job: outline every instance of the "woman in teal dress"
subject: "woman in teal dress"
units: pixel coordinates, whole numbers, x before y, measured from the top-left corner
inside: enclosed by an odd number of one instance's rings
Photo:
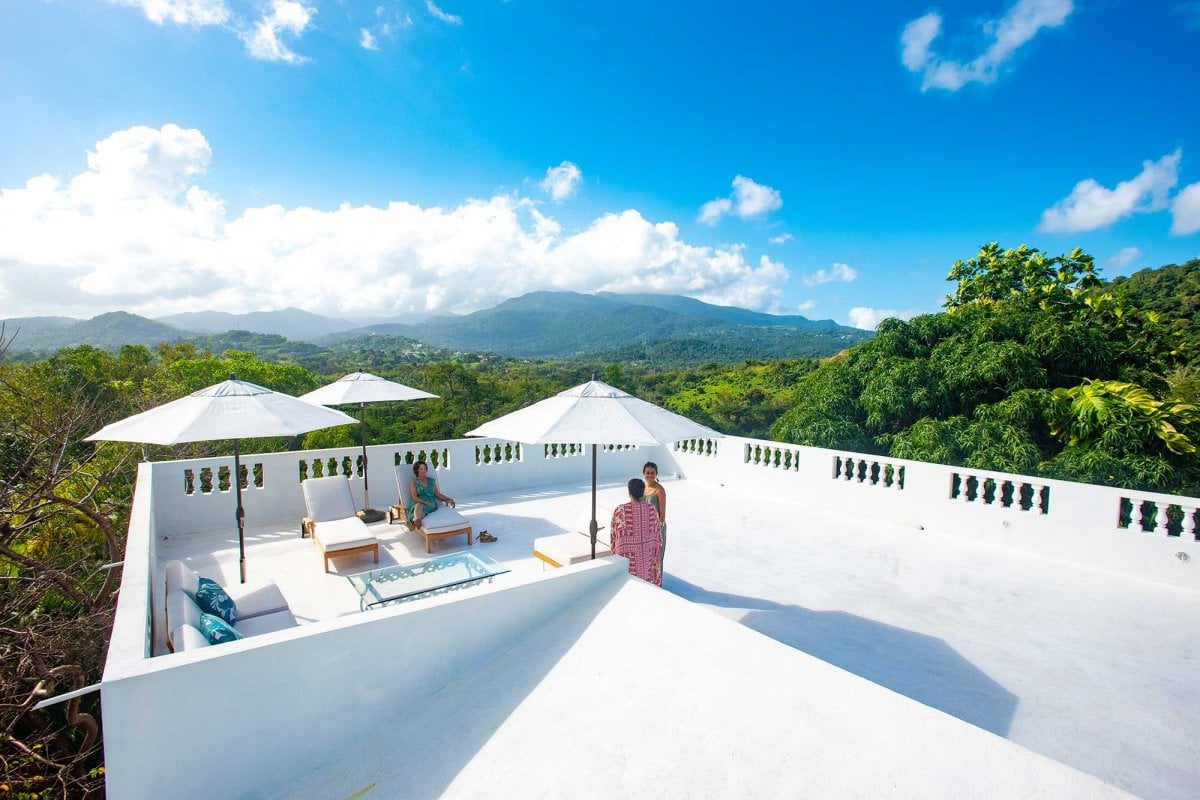
[[[454,499],[441,493],[438,488],[436,480],[428,478],[428,463],[423,460],[417,460],[413,466],[414,477],[410,482],[410,501],[407,507],[409,519],[414,527],[419,527],[424,517],[438,510],[440,501],[452,507],[456,506]]]

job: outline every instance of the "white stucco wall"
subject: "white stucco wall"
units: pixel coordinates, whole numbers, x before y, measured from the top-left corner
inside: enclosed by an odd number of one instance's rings
[[[397,500],[394,462],[437,452],[440,466],[435,472],[444,491],[461,499],[508,490],[553,485],[589,484],[591,479],[590,445],[576,445],[576,454],[546,457],[543,446],[522,445],[519,460],[477,460],[477,451],[491,447],[503,457],[508,443],[490,439],[468,439],[368,447],[371,506],[381,510]],[[153,462],[154,522],[163,533],[171,536],[235,526],[236,501],[232,489],[222,491],[216,486],[219,469],[233,470],[233,456],[219,458]],[[251,477],[242,497],[248,525],[292,521],[298,525],[305,512],[300,482],[302,461],[313,475],[313,463],[320,460],[325,468],[332,458],[340,468],[347,457],[354,466],[361,454],[360,447],[310,451],[243,455],[241,461]],[[661,447],[636,447],[619,450],[600,450],[596,466],[601,482],[640,474],[643,463],[667,452]],[[363,479],[353,467],[350,482],[358,506],[363,504]],[[199,475],[206,467],[212,471],[214,489],[208,493],[201,491]],[[194,476],[192,493],[185,491],[185,473],[190,470]],[[262,486],[254,485],[254,468],[261,464]]]
[[[628,575],[626,561],[609,557],[570,571],[565,570],[461,596],[453,593],[195,651],[152,658],[120,657],[141,647],[132,617],[145,608],[138,597],[122,598],[113,640],[102,687],[108,796],[122,800],[261,797],[312,768],[344,754],[337,743],[359,741],[365,733],[393,720],[403,708],[421,704],[460,674],[476,668],[506,644],[533,629],[580,597],[618,588]]]
[[[1154,504],[1161,509],[1173,504],[1193,513],[1200,504],[1200,499],[1165,495],[1003,473],[990,472],[728,436],[715,442],[714,453],[673,450],[671,456],[685,476],[743,488],[748,500],[761,491],[793,499],[799,506],[879,519],[913,527],[915,535],[924,529],[1142,576],[1191,588],[1200,588],[1200,544],[1193,535],[1170,535],[1164,530],[1147,531],[1119,524],[1122,500]],[[956,476],[1048,489],[1048,510],[1005,507],[980,501],[972,487],[965,498],[956,489]],[[904,470],[903,488],[870,482],[871,465]],[[857,468],[847,480],[844,465],[849,462]],[[859,464],[866,464],[866,477],[860,481]]]

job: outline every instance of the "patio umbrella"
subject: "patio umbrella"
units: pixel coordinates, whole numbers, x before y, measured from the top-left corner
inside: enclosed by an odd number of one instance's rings
[[[594,379],[556,395],[493,420],[467,433],[471,436],[483,436],[533,444],[564,442],[591,442],[592,463],[591,519],[589,529],[594,559],[598,526],[596,518],[597,446],[622,444],[643,445],[664,444],[685,439],[723,437],[721,433]]]
[[[234,467],[233,482],[236,487],[237,505],[235,514],[239,541],[241,582],[246,582],[244,535],[244,514],[241,487],[239,439],[275,436],[292,436],[319,429],[354,423],[354,418],[343,413],[250,383],[237,380],[232,374],[229,379],[179,399],[108,425],[85,439],[89,441],[118,441],[166,445],[215,440],[232,439],[234,443]]]
[[[376,522],[384,518],[384,512],[372,509],[369,500],[368,470],[365,423],[365,404],[371,402],[402,401],[439,397],[433,394],[363,372],[356,372],[345,376],[332,383],[301,396],[301,400],[326,406],[358,404],[360,412],[360,436],[362,451],[364,490],[364,502],[363,519],[368,522]]]

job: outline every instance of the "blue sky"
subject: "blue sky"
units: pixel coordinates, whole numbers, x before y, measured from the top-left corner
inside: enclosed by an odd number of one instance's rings
[[[1200,256],[1200,2],[1193,0],[974,0],[936,6],[898,1],[833,4],[617,3],[299,0],[26,0],[0,9],[0,318],[49,314],[83,317],[118,308],[150,316],[205,309],[239,312],[296,306],[318,313],[359,318],[442,311],[467,312],[534,289],[654,291],[871,327],[882,317],[939,310],[950,265],[985,243],[1028,244],[1056,255],[1081,246],[1108,277]]]

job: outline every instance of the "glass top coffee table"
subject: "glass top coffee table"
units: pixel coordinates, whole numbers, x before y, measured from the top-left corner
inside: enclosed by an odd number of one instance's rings
[[[488,556],[474,552],[461,552],[433,558],[419,563],[382,568],[347,576],[348,580],[360,597],[360,609],[364,610],[424,595],[438,593],[510,572],[510,568]]]

